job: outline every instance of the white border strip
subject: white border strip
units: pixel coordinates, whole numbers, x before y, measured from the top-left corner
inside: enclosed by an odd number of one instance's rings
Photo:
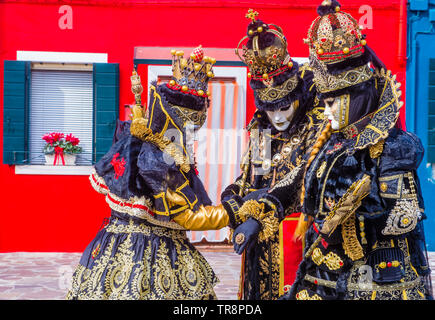
[[[17,60],[20,61],[45,62],[75,63],[108,63],[108,53],[91,53],[69,52],[58,52],[36,51],[17,51]]]
[[[15,165],[15,174],[20,175],[90,175],[94,166],[62,166],[58,165],[54,166],[50,165]]]
[[[36,51],[17,51],[17,61],[48,62],[73,63],[108,63],[108,53],[91,53],[69,52],[58,52]],[[90,175],[92,170],[93,166],[56,166],[34,165],[15,165],[15,174],[28,175]]]
[[[246,90],[247,82],[247,69],[244,67],[225,67],[213,66],[213,72],[216,77],[234,77],[237,84],[242,90]],[[156,81],[159,76],[172,76],[172,66],[160,66],[148,65],[148,90],[150,87],[152,81]]]

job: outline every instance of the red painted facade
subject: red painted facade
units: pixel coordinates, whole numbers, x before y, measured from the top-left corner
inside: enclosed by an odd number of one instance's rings
[[[133,65],[134,46],[192,47],[202,43],[202,47],[234,48],[245,33],[248,20],[244,17],[249,7],[259,11],[263,21],[281,26],[288,40],[291,55],[297,57],[307,57],[308,49],[303,40],[312,21],[317,15],[315,9],[321,0],[291,1],[232,1],[228,0],[204,1],[63,1],[7,1],[0,1],[0,100],[0,132],[3,133],[3,60],[16,60],[17,50],[36,51],[107,53],[109,63],[120,63],[120,118],[124,118],[123,105],[135,101],[130,89],[130,76]],[[104,218],[109,216],[110,211],[102,196],[92,190],[87,176],[15,175],[14,166],[3,165],[0,159],[0,252],[22,251],[61,252],[76,252],[83,251],[88,242],[94,237]],[[406,41],[406,10],[400,10],[406,1],[399,0],[383,1],[366,0],[360,1],[341,0],[342,8],[358,19],[368,12],[359,12],[360,5],[370,5],[373,15],[373,29],[365,30],[368,43],[392,71],[397,73],[404,89]],[[62,16],[59,12],[60,5],[70,5],[73,11],[72,29],[61,30],[58,24]],[[252,92],[248,89],[248,117],[254,112]],[[0,133],[0,151],[3,146],[3,135]]]

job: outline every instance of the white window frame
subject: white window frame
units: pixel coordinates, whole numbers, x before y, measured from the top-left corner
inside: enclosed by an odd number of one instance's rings
[[[213,72],[216,77],[234,77],[237,84],[242,90],[246,91],[247,81],[247,69],[244,67],[227,67],[213,66]],[[148,89],[150,88],[151,82],[156,81],[159,76],[172,76],[172,66],[166,66],[148,65]],[[245,106],[247,101],[244,101]]]
[[[35,51],[17,51],[17,61],[45,62],[50,63],[108,63],[108,53],[92,53],[70,52]],[[93,166],[57,166],[39,165],[15,165],[15,174],[26,175],[88,175],[91,173]]]

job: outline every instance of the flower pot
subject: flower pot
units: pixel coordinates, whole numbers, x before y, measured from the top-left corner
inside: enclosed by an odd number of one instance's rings
[[[64,157],[65,165],[75,165],[77,155],[73,154],[64,154],[63,157]],[[46,161],[45,165],[52,165],[54,164],[55,154],[46,154],[45,157]],[[55,165],[59,165],[61,166],[63,165],[62,160],[59,156]]]

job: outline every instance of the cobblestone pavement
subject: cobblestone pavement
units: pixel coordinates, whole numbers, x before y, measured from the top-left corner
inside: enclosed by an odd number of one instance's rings
[[[69,286],[72,274],[80,259],[82,253],[36,253],[14,252],[12,253],[0,253],[0,299],[5,300],[17,299],[32,300],[60,300],[64,299]],[[240,269],[240,257],[232,251],[232,247],[224,246],[213,247],[205,246],[199,246],[198,248],[210,264],[216,273],[220,281],[214,288],[219,300],[237,300],[238,280]]]
[[[81,256],[81,253],[33,253],[15,252],[13,253],[0,253],[0,299],[5,300],[19,299],[30,300],[58,300],[64,299],[67,291],[72,274]],[[211,265],[219,277],[220,281],[215,288],[219,300],[237,300],[238,281],[240,269],[240,257],[232,251],[232,248],[227,246],[212,247],[206,246],[200,246],[199,249]],[[435,252],[430,252],[429,255],[430,264],[432,269],[432,279],[435,289]]]

